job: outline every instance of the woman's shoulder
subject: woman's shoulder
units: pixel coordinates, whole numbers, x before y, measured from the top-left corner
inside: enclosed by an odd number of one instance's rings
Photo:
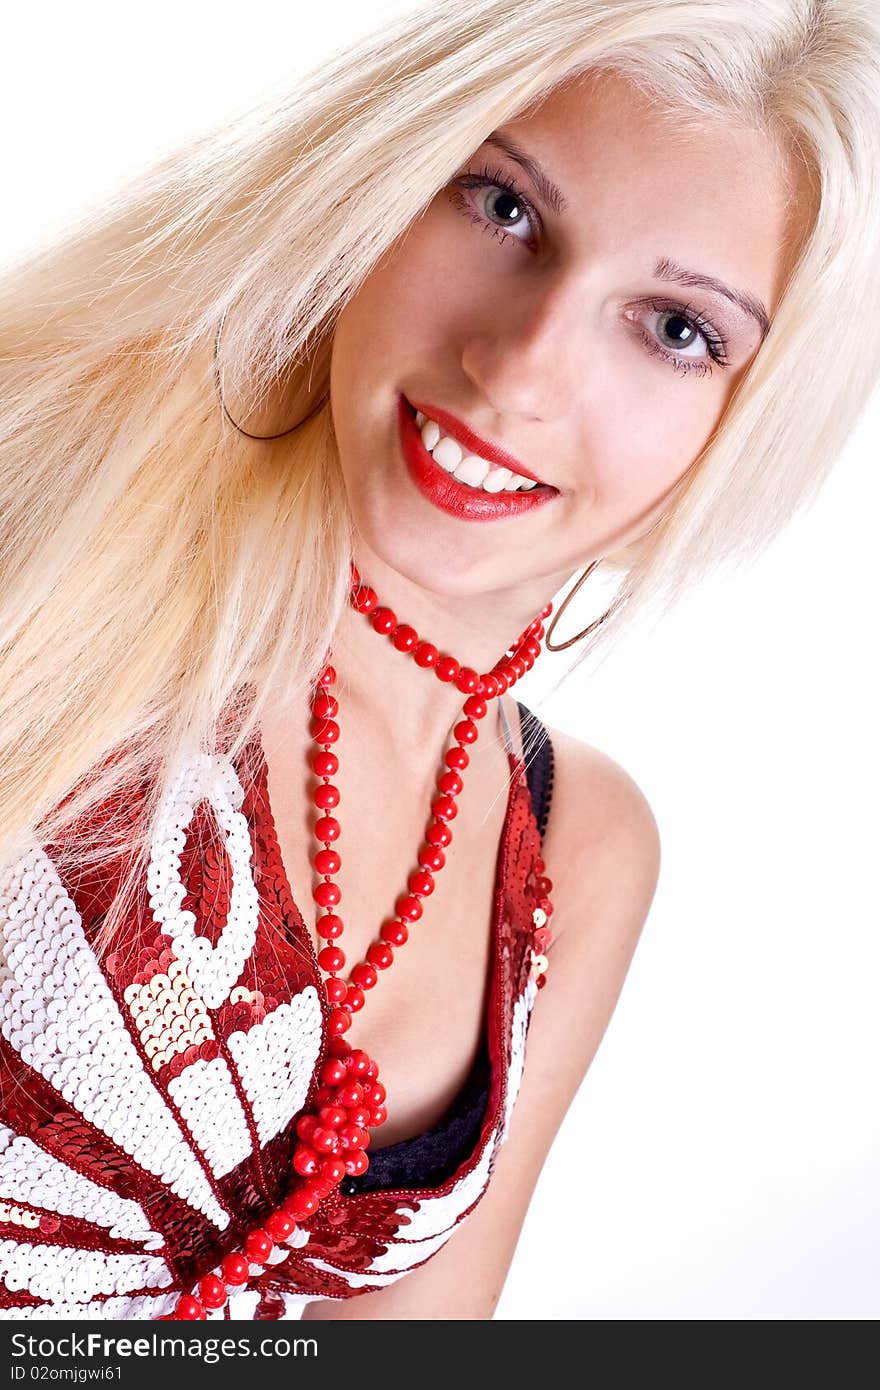
[[[651,804],[639,783],[623,766],[603,751],[573,735],[545,724],[555,760],[553,796],[545,834],[543,855],[554,886],[556,939],[573,923],[585,924],[615,918],[630,929],[644,921],[658,882],[660,865],[660,832]]]

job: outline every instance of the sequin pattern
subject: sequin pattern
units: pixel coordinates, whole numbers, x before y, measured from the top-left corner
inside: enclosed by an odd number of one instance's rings
[[[91,945],[100,910],[101,884],[87,891],[62,882],[49,855],[40,846],[0,874],[0,1080],[6,1077],[0,1135],[0,1317],[157,1317],[276,1206],[285,1189],[295,1119],[316,1084],[328,1016],[307,931],[288,889],[267,796],[265,761],[258,741],[245,749],[238,767],[222,755],[189,761],[174,786],[153,843],[142,908],[130,923],[130,950],[99,961]],[[540,842],[522,766],[513,780],[500,850],[495,899],[489,1042],[492,1078],[486,1116],[475,1151],[448,1181],[436,1188],[335,1195],[265,1270],[254,1264],[248,1285],[232,1294],[230,1316],[269,1319],[292,1316],[309,1297],[343,1298],[391,1283],[432,1256],[480,1201],[507,1128],[520,1081],[528,1017],[533,1002],[531,890]]]

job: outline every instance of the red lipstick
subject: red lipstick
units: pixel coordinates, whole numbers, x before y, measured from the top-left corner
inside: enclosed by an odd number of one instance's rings
[[[444,432],[453,438],[469,453],[476,454],[499,466],[509,468],[512,472],[546,486],[550,486],[513,456],[501,448],[483,439],[455,417],[442,409],[428,403],[409,401],[414,410],[420,412],[436,422]]]
[[[415,408],[401,394],[398,399],[398,422],[402,453],[410,477],[423,496],[439,509],[459,519],[484,521],[513,517],[546,504],[559,495],[555,488],[545,485],[524,492],[515,491],[492,494],[460,482],[438,465],[424,446],[415,417]],[[420,404],[417,408],[427,414],[471,452],[479,453],[491,461],[529,477],[533,476],[502,451],[486,445],[452,417],[434,407],[426,408]]]

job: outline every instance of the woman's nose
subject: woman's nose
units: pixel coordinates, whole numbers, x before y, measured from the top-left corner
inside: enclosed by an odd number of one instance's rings
[[[572,288],[559,285],[554,289],[544,288],[527,295],[520,291],[500,306],[496,299],[491,305],[473,306],[474,321],[480,326],[466,335],[460,361],[464,372],[483,396],[500,414],[547,422],[569,413],[583,378],[585,316],[583,306],[574,304]]]

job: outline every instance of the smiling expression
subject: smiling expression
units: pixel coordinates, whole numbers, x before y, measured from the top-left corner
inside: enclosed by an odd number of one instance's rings
[[[575,80],[492,134],[394,246],[339,317],[333,346],[331,389],[333,418],[347,492],[357,530],[372,550],[401,574],[435,592],[475,594],[552,576],[564,581],[577,567],[635,541],[661,515],[676,485],[710,439],[735,388],[762,344],[802,232],[794,172],[778,145],[763,133],[724,122],[682,127],[621,77],[608,74]],[[441,503],[466,491],[425,453],[418,485],[399,416],[410,402],[429,403],[448,414],[453,438],[463,430],[518,461],[546,485],[541,505],[504,509],[504,492],[487,522]]]

